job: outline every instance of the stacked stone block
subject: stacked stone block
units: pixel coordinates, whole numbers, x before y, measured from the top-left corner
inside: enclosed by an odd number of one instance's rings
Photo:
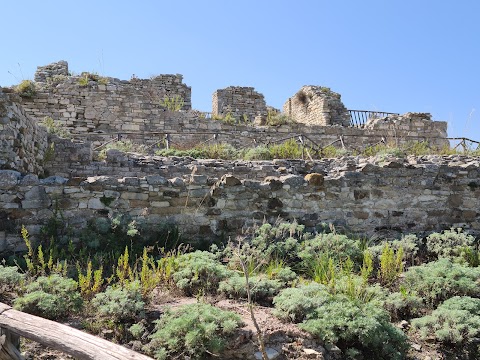
[[[295,95],[287,100],[283,106],[284,113],[288,114],[291,118],[297,122],[309,125],[315,125],[328,126],[332,125],[349,126],[350,120],[348,111],[342,103],[340,94],[336,93],[325,87],[317,86],[303,86]]]
[[[37,126],[36,121],[27,115],[22,108],[16,101],[12,101],[12,98],[19,100],[19,97],[3,93],[0,89],[0,169],[11,169],[20,171],[24,173],[31,172],[39,174],[43,173],[43,166],[44,158],[47,148],[47,131],[42,127]]]
[[[218,116],[223,117],[229,114],[235,118],[239,122],[246,120],[251,123],[257,116],[266,116],[268,112],[264,97],[263,95],[255,91],[254,87],[245,87],[231,86],[224,89],[220,89],[214,92],[212,98],[212,114]]]
[[[185,174],[164,173],[138,174],[134,176],[96,176],[80,178],[66,178],[55,176],[40,180],[34,175],[24,175],[8,169],[0,172],[0,252],[21,249],[20,226],[25,225],[34,239],[43,224],[59,209],[66,225],[73,229],[81,229],[90,220],[116,213],[129,214],[138,221],[153,224],[168,222],[177,224],[185,236],[194,237],[237,236],[246,226],[279,219],[297,220],[311,230],[322,223],[332,223],[339,229],[369,236],[399,236],[406,233],[430,232],[459,227],[476,234],[480,234],[480,183],[478,179],[479,159],[457,155],[399,159],[391,157],[373,158],[349,157],[311,162],[281,160],[268,163],[246,162],[240,166],[250,166],[251,171],[235,172],[236,162],[215,162],[192,167],[184,162]],[[242,175],[251,173],[259,167],[263,176],[246,177]],[[224,171],[215,170],[216,166],[223,167]],[[178,168],[179,164],[169,164]]]

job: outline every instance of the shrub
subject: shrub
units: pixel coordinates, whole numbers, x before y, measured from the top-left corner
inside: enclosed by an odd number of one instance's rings
[[[106,159],[106,152],[111,149],[118,150],[124,152],[131,152],[143,154],[147,154],[147,147],[144,145],[135,143],[128,139],[126,140],[117,141],[106,144],[104,148],[98,153],[98,158],[102,160]]]
[[[468,297],[455,296],[447,300],[429,315],[412,320],[412,327],[418,330],[422,338],[433,337],[440,342],[459,346],[464,345],[480,336],[480,299]]]
[[[296,288],[288,288],[284,289],[272,300],[275,307],[273,314],[279,318],[286,321],[290,321],[295,323],[299,323],[311,317],[316,309],[321,306],[329,300],[331,296],[325,286],[315,283],[309,283],[311,284],[302,285]]]
[[[259,255],[263,257],[267,262],[273,259],[284,259],[287,264],[291,264],[296,258],[300,242],[304,236],[304,225],[300,225],[295,221],[291,223],[283,222],[273,225],[267,223],[257,228],[251,242],[252,246],[258,251]]]
[[[382,283],[388,285],[392,285],[403,271],[403,248],[400,246],[396,252],[388,243],[385,243],[382,252],[380,259],[380,266],[379,277]]]
[[[257,274],[249,277],[250,292],[253,300],[259,301],[263,301],[271,299],[274,296],[289,283],[293,281],[296,277],[296,275],[289,267],[285,267],[269,277],[267,274]],[[219,291],[227,295],[232,298],[247,298],[246,283],[245,276],[236,274],[221,282],[219,286]]]
[[[403,257],[407,265],[413,265],[417,259],[420,250],[421,244],[421,240],[416,235],[412,234],[407,235],[403,235],[401,239],[397,240],[387,241],[382,242],[381,244],[369,247],[369,251],[373,254],[371,255],[376,259],[380,259],[381,254],[385,246],[388,242],[390,248],[397,252],[402,249],[403,253]]]
[[[46,115],[40,123],[42,125],[46,128],[48,133],[51,134],[56,135],[62,138],[71,138],[71,134],[61,123],[56,121],[52,118]]]
[[[144,307],[145,305],[142,298],[141,288],[138,281],[134,281],[123,286],[108,286],[105,291],[97,294],[95,296],[92,300],[92,304],[98,314],[102,317],[106,317],[116,322],[129,321],[133,321],[144,316]]]
[[[0,290],[4,288],[9,288],[17,286],[21,284],[21,283],[25,278],[25,274],[19,273],[18,271],[18,267],[14,266],[6,266],[0,265]]]
[[[362,353],[367,359],[404,359],[409,346],[405,335],[390,323],[388,313],[376,302],[361,303],[350,300],[344,296],[337,295],[317,309],[314,315],[298,326],[325,342],[336,343],[341,349],[350,353]]]
[[[30,98],[36,95],[36,87],[34,82],[30,80],[24,80],[14,88],[15,92],[19,94],[21,96],[26,98]]]
[[[184,305],[173,311],[169,310],[156,322],[155,331],[150,337],[151,341],[146,347],[148,351],[154,354],[155,358],[161,360],[188,357],[192,359],[201,359],[208,353],[212,354],[217,354],[222,351],[226,343],[226,338],[234,332],[241,323],[240,317],[234,313],[216,308],[208,304],[200,303],[194,304]]]
[[[455,295],[462,296],[478,296],[480,290],[480,286],[478,282],[480,275],[480,268],[471,268],[461,264],[453,263],[448,259],[441,259],[424,265],[411,267],[405,274],[405,287],[417,292],[419,296],[423,297],[428,304],[433,306],[446,299]]]
[[[359,246],[359,241],[350,239],[346,236],[333,233],[329,233],[327,234],[319,234],[312,239],[306,240],[301,244],[301,250],[298,255],[302,260],[302,262],[307,268],[311,266],[310,264],[318,259],[319,255],[323,255],[333,259],[337,263],[344,263],[347,259],[351,259],[357,267],[360,267],[363,257],[363,253]]]
[[[369,285],[365,281],[363,277],[353,274],[339,274],[335,280],[333,285],[330,290],[336,294],[343,294],[349,298],[350,300],[365,303],[376,300],[383,301],[385,297],[385,291],[379,284]]]
[[[71,313],[77,312],[82,307],[82,300],[80,295],[77,291],[77,284],[74,280],[54,274],[47,277],[41,276],[27,286],[25,295],[20,297],[15,300],[15,308],[32,314],[43,316],[50,319],[55,319],[63,317]]]
[[[196,251],[194,252],[181,255],[176,259],[176,264],[177,268],[173,275],[173,278],[177,287],[184,291],[188,295],[195,295],[201,291],[207,293],[216,293],[220,281],[228,277],[231,273],[225,266],[219,263],[214,254],[204,251]]]
[[[279,112],[269,110],[267,116],[266,124],[270,126],[278,126],[282,125],[295,123],[294,119],[293,119],[286,114],[284,113],[277,113]]]
[[[385,300],[384,305],[386,309],[391,315],[393,319],[397,320],[404,319],[408,319],[419,314],[421,309],[424,307],[424,300],[418,296],[416,292],[407,290],[403,287],[401,287],[399,292],[395,292],[388,295]]]
[[[449,257],[450,258],[460,257],[462,248],[472,246],[475,240],[474,237],[463,232],[461,228],[453,229],[446,230],[442,233],[433,233],[428,236],[426,240],[427,251],[437,258]]]
[[[246,160],[271,160],[273,159],[269,150],[266,146],[261,145],[254,148],[250,148],[245,151],[243,157]]]
[[[184,105],[184,100],[181,96],[177,95],[176,96],[170,97],[166,96],[163,100],[159,102],[160,106],[164,107],[165,108],[169,111],[174,112],[178,111],[182,109]]]

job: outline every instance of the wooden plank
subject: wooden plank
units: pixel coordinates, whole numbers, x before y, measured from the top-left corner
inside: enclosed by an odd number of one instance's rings
[[[152,360],[152,358],[138,353],[116,344],[92,335],[59,323],[15,310],[5,304],[0,303],[0,327],[11,331],[11,332],[57,350],[64,352],[80,360]]]

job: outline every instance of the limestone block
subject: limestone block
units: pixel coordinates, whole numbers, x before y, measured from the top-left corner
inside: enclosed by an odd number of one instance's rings
[[[9,189],[17,185],[21,177],[21,173],[17,171],[11,170],[0,170],[0,189]]]
[[[51,204],[51,200],[45,191],[44,187],[40,186],[35,186],[25,193],[25,198],[21,202],[23,209],[33,209],[48,208]]]

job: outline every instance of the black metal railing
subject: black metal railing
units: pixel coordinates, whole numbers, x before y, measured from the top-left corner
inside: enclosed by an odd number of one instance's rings
[[[358,110],[348,110],[350,117],[350,126],[362,128],[371,119],[382,118],[391,115],[400,115],[397,113],[393,113],[380,111]]]

